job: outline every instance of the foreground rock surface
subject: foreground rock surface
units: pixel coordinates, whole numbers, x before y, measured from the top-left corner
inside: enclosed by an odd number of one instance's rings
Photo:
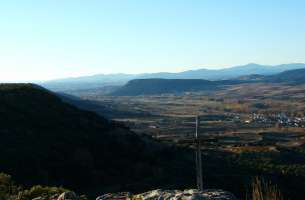
[[[221,190],[206,190],[202,191],[194,190],[190,189],[192,190],[186,190],[182,191],[178,190],[155,190],[143,193],[142,194],[132,195],[128,193],[106,194],[98,197],[96,200],[237,200],[235,196],[232,193]]]

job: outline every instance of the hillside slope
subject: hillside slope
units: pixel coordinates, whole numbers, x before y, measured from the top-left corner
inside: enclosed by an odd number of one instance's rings
[[[305,69],[296,69],[292,70],[288,70],[277,74],[267,76],[265,75],[254,74],[245,76],[238,77],[237,79],[240,80],[247,82],[264,83],[270,83],[289,84],[297,85],[300,84],[305,84]]]
[[[17,181],[27,185],[36,184],[61,185],[78,190],[92,189],[93,185],[101,190],[114,191],[127,189],[132,190],[150,189],[155,186],[177,186],[190,183],[193,175],[193,171],[185,172],[191,165],[186,152],[181,150],[158,143],[147,137],[137,135],[124,128],[93,113],[80,110],[64,102],[59,98],[45,89],[29,84],[1,84],[0,90],[0,171],[12,174],[17,177]]]
[[[264,79],[269,82],[283,83],[290,84],[305,84],[305,69],[295,69],[297,70],[293,70],[285,71],[281,73],[275,75],[269,76],[268,76]]]

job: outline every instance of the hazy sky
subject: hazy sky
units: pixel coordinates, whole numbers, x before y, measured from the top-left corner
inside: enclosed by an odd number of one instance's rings
[[[98,73],[115,73],[119,72],[132,73],[167,71],[178,71],[202,68],[217,68],[254,62],[264,64],[275,64],[295,62],[305,62],[305,1],[300,0],[172,0],[62,0],[0,0],[0,81],[49,79],[72,76],[88,75]]]

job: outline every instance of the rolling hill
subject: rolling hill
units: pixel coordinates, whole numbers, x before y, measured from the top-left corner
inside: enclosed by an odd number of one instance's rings
[[[186,171],[192,164],[188,157],[188,153],[184,150],[159,143],[146,136],[140,136],[130,131],[125,127],[105,119],[94,113],[81,110],[64,102],[54,94],[42,88],[32,84],[0,84],[0,172],[6,172],[16,177],[17,181],[25,185],[40,184],[64,186],[79,191],[99,189],[99,191],[139,190],[151,188],[155,186],[164,187],[178,187],[182,184],[192,183],[193,170]]]

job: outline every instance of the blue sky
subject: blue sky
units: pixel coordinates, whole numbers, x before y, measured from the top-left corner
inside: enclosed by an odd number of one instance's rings
[[[275,64],[297,62],[305,62],[305,1],[298,0],[154,0],[20,0],[0,0],[0,81],[29,80],[41,80],[74,76],[89,75],[99,73],[134,73],[168,71],[179,71],[202,68],[218,68],[245,64],[251,62],[266,64]]]

